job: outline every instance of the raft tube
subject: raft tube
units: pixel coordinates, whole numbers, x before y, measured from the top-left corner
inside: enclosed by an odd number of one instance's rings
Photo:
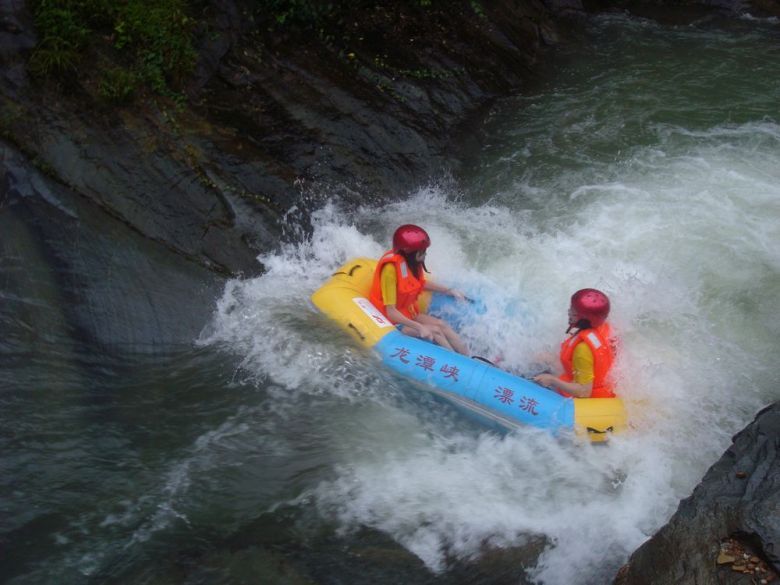
[[[626,416],[623,402],[618,398],[596,398],[574,399],[564,397],[527,379],[513,375],[483,361],[458,354],[429,342],[402,334],[368,299],[377,260],[357,257],[343,265],[311,298],[314,305],[348,332],[361,344],[376,351],[386,366],[404,376],[422,383],[435,393],[480,419],[508,430],[530,425],[558,434],[568,430],[597,442],[605,441],[611,433],[618,433],[626,428]]]

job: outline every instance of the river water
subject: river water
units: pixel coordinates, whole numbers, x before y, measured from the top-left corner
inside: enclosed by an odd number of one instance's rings
[[[634,549],[661,527],[757,410],[780,397],[776,360],[780,323],[780,28],[772,19],[666,26],[622,15],[594,18],[579,43],[556,54],[551,74],[524,94],[498,103],[468,140],[465,178],[422,187],[407,200],[345,212],[335,199],[315,212],[312,238],[260,259],[270,270],[261,278],[230,282],[192,350],[169,355],[108,357],[59,343],[30,345],[23,323],[4,313],[0,402],[0,580],[12,583],[511,583],[535,580],[548,585],[606,583]],[[571,443],[532,429],[504,435],[491,432],[389,372],[313,311],[307,297],[341,262],[355,255],[381,255],[396,224],[421,223],[433,237],[427,264],[438,281],[484,292],[490,310],[463,334],[477,353],[501,357],[504,367],[529,372],[539,352],[554,351],[565,329],[568,296],[588,285],[605,290],[613,300],[612,321],[623,339],[617,370],[633,429],[604,448]]]

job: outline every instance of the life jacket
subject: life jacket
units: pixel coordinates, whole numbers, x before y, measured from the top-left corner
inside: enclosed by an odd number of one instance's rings
[[[418,298],[423,289],[425,282],[425,278],[421,270],[420,278],[415,276],[402,255],[390,250],[383,255],[377,263],[369,296],[369,300],[387,317],[386,307],[383,300],[381,288],[381,273],[384,266],[389,263],[394,264],[397,278],[396,307],[407,318],[412,319],[419,313]]]
[[[594,364],[594,377],[591,398],[615,398],[614,387],[609,375],[615,358],[614,343],[609,325],[605,322],[598,327],[581,330],[564,341],[561,345],[560,360],[564,368],[564,372],[560,379],[567,382],[574,382],[573,369],[573,353],[577,345],[582,342],[587,344],[593,354]],[[561,392],[566,396],[572,396],[567,393]]]

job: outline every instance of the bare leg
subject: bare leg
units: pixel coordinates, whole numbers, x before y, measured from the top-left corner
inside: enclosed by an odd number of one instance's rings
[[[424,314],[419,314],[414,319],[435,329],[438,334],[434,337],[443,337],[445,342],[441,342],[436,338],[436,342],[440,345],[464,355],[469,355],[468,348],[456,332],[443,320]]]
[[[449,350],[455,351],[442,330],[435,325],[427,323],[433,335],[433,342]],[[418,331],[410,327],[403,327],[402,332],[403,333],[412,337],[420,338],[419,337]]]

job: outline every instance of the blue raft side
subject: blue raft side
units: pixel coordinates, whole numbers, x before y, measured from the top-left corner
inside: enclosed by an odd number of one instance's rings
[[[385,365],[402,375],[433,387],[436,393],[481,416],[510,429],[526,424],[556,432],[574,427],[574,405],[573,401],[523,378],[511,374],[484,362],[461,355],[426,341],[405,335],[398,331],[392,331],[383,337],[375,347]]]

